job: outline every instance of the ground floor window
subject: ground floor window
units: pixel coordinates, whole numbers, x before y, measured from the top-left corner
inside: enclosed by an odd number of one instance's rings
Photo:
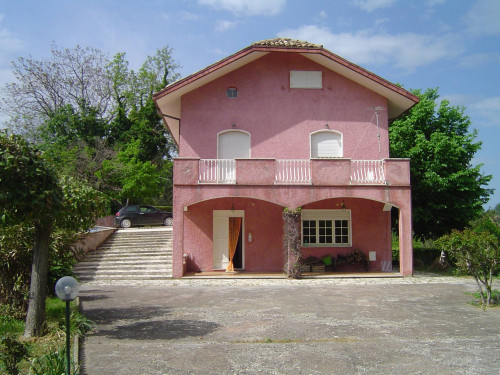
[[[350,210],[302,210],[302,242],[303,246],[308,247],[339,246],[351,246],[351,214]]]

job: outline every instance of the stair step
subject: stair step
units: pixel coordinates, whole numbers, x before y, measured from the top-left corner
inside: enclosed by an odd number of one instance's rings
[[[98,258],[98,259],[102,258],[122,256],[134,256],[141,257],[152,256],[171,255],[173,252],[165,250],[150,251],[144,250],[146,251],[128,251],[130,252],[122,251],[112,251],[110,250],[92,254],[86,257],[87,259],[92,258]]]
[[[110,269],[114,268],[119,269],[123,269],[125,265],[127,269],[142,268],[160,266],[164,267],[165,266],[169,266],[169,262],[153,262],[133,264],[129,263],[118,262],[108,263],[110,262],[102,263],[82,263],[74,267],[74,272],[78,272],[82,270],[93,269]]]
[[[145,275],[139,278],[137,277],[129,277],[125,276],[119,277],[78,277],[80,282],[98,282],[119,281],[128,281],[132,283],[138,281],[144,281],[153,280],[157,281],[166,280],[171,280],[172,278],[171,274],[167,275],[155,276]]]
[[[95,251],[87,254],[85,258],[74,267],[75,274],[80,281],[96,281],[100,282],[117,281],[129,282],[148,280],[167,280],[172,278],[172,253],[173,235],[172,228],[161,227],[148,229],[119,229],[112,235]]]

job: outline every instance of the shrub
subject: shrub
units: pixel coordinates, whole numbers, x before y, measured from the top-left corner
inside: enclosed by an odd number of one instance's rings
[[[467,273],[473,276],[477,284],[481,299],[482,305],[490,305],[492,300],[492,284],[494,274],[500,264],[500,255],[499,242],[500,232],[499,225],[493,217],[485,216],[478,222],[474,224],[475,228],[467,228],[462,231],[453,230],[451,234],[441,237],[436,241],[436,245],[443,250],[448,252],[455,261],[458,268]]]
[[[19,373],[18,366],[19,362],[28,357],[28,350],[26,344],[19,341],[13,337],[8,336],[0,338],[0,362],[4,364],[5,369],[9,375],[18,375]]]
[[[66,353],[65,348],[57,351],[53,351],[38,358],[35,358],[32,362],[30,370],[30,374],[35,375],[58,375],[65,374],[66,362]],[[79,370],[77,366],[71,361],[71,373],[75,375],[79,375]]]
[[[7,309],[7,313],[14,315],[19,318],[23,317],[26,311],[29,292],[29,281],[31,270],[32,257],[31,248],[34,245],[32,239],[34,235],[33,228],[26,225],[13,225],[9,226],[4,226],[0,232],[0,303]]]

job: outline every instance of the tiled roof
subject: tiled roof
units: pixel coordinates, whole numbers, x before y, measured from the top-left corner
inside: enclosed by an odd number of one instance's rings
[[[251,44],[254,46],[270,46],[277,47],[298,48],[323,48],[322,45],[315,44],[304,41],[296,40],[288,38],[273,38],[275,39],[270,39],[258,41]]]

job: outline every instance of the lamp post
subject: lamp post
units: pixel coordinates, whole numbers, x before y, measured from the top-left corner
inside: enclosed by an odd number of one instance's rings
[[[66,368],[66,375],[70,375],[70,312],[70,301],[74,300],[77,296],[79,291],[79,286],[77,280],[72,277],[68,276],[64,276],[58,280],[55,286],[55,291],[58,298],[66,302]]]

